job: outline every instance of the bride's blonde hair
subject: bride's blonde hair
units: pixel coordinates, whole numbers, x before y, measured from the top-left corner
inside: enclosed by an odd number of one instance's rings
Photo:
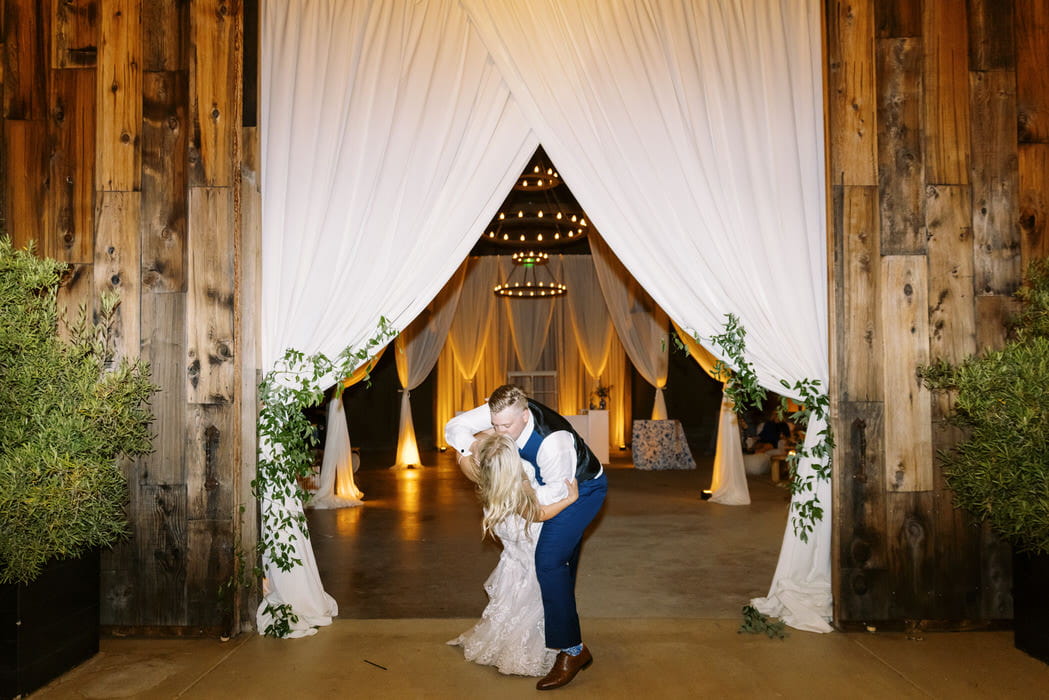
[[[511,514],[518,514],[529,523],[538,522],[540,513],[539,505],[533,490],[526,482],[521,465],[521,459],[515,443],[509,436],[496,434],[482,438],[477,455],[478,466],[478,492],[485,509],[482,524],[482,536],[491,532],[493,527]]]

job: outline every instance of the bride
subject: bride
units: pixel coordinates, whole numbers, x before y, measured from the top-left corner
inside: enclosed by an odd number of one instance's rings
[[[461,464],[466,475],[477,483],[479,496],[484,506],[482,536],[490,534],[502,541],[503,549],[498,563],[484,585],[489,601],[478,624],[447,644],[463,646],[466,660],[481,664],[495,666],[501,673],[543,677],[553,664],[557,651],[545,648],[543,607],[535,571],[535,550],[542,522],[555,516],[578,498],[577,482],[565,480],[569,493],[564,499],[548,505],[540,505],[514,442],[509,436],[492,434],[481,440],[474,464]]]

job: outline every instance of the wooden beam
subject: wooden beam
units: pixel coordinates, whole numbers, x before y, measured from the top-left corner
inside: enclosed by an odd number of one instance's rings
[[[842,359],[843,364],[844,396],[851,401],[881,401],[883,396],[883,359],[880,302],[880,267],[877,187],[844,187],[843,228],[844,254],[843,305],[839,317],[847,353]]]
[[[97,110],[97,138],[96,185],[100,190],[115,191],[131,191],[140,189],[140,136],[142,124],[142,97],[140,0],[99,0],[100,16],[100,37],[98,61]]]
[[[99,0],[50,0],[54,20],[52,29],[51,52],[51,66],[56,69],[79,67],[92,67],[96,65],[99,36]]]
[[[969,213],[971,209],[968,188],[957,186],[929,186],[927,196],[927,222],[929,234],[929,295],[930,351],[932,359],[944,359],[958,363],[976,351],[976,327],[974,304],[974,272],[972,232]]]
[[[969,184],[969,153],[968,40],[966,6],[953,0],[923,0],[923,76],[925,113],[923,122],[926,184]]]
[[[874,19],[871,0],[827,0],[829,73],[828,78],[830,137],[830,181],[835,185],[876,185],[877,143],[876,109],[877,105],[874,39]]]
[[[3,111],[5,119],[37,121],[47,119],[47,86],[48,50],[50,31],[50,0],[4,0],[3,13],[4,30]]]
[[[1033,261],[1049,256],[1049,143],[1024,143],[1019,146],[1018,170],[1019,188],[1019,224],[1022,267],[1025,271]]]
[[[6,173],[7,232],[16,248],[23,248],[31,241],[35,241],[37,253],[42,250],[46,234],[47,191],[48,171],[47,123],[43,121],[4,120],[4,131],[5,155],[8,166]]]
[[[190,65],[190,109],[193,125],[190,159],[191,170],[190,181],[193,186],[231,186],[233,182],[233,146],[239,124],[240,97],[239,82],[235,78],[239,73],[242,49],[239,23],[240,0],[201,0],[190,5],[191,60]]]
[[[1049,33],[1049,4],[1042,0],[1015,0],[1016,73],[1019,131],[1019,143],[1049,143],[1049,72],[1045,69],[1049,64],[1049,42],[1045,41]]]
[[[54,148],[50,161],[48,234],[45,240],[44,254],[66,262],[92,263],[94,250],[95,176],[95,102],[96,76],[93,68],[70,70],[56,70],[52,72],[50,126]]]
[[[98,199],[98,207],[94,272],[96,297],[104,291],[112,291],[119,295],[120,301],[113,329],[115,359],[140,357],[141,348],[141,316],[140,247],[138,231],[140,216],[140,192],[100,192]]]

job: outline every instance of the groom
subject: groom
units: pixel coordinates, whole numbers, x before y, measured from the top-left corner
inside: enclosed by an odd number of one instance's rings
[[[555,689],[569,683],[579,671],[592,663],[592,654],[582,642],[574,590],[583,533],[603,504],[608,485],[601,464],[564,417],[527,397],[521,389],[512,385],[503,385],[493,392],[485,405],[459,415],[447,423],[445,433],[446,441],[458,450],[460,465],[469,477],[472,461],[464,459],[476,452],[476,434],[493,431],[515,439],[520,454],[534,469],[540,503],[551,503],[565,496],[565,480],[576,479],[579,490],[578,500],[553,518],[544,522],[536,548],[536,570],[544,606],[546,647],[559,650],[552,670],[536,684],[539,690]]]

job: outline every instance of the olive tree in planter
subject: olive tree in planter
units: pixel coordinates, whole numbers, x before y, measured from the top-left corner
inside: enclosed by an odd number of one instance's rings
[[[60,337],[56,297],[64,264],[34,256],[31,250],[15,250],[7,238],[0,238],[0,625],[0,697],[26,693],[98,652],[99,550],[126,536],[127,485],[117,459],[147,453],[151,448],[149,396],[154,392],[147,365],[137,360],[114,362],[109,337],[117,303],[115,295],[102,298],[98,322],[89,322],[82,310],[79,321],[68,328],[69,341]]]
[[[947,483],[954,493],[955,504],[980,519],[989,521],[993,530],[1012,544],[1014,552],[1014,626],[1016,647],[1049,664],[1049,519],[1049,260],[1043,260],[1031,266],[1026,285],[1017,292],[1023,310],[1012,320],[1008,341],[1002,349],[969,358],[955,366],[943,361],[920,370],[929,388],[956,391],[951,420],[966,430],[967,438],[951,450],[939,454]]]

